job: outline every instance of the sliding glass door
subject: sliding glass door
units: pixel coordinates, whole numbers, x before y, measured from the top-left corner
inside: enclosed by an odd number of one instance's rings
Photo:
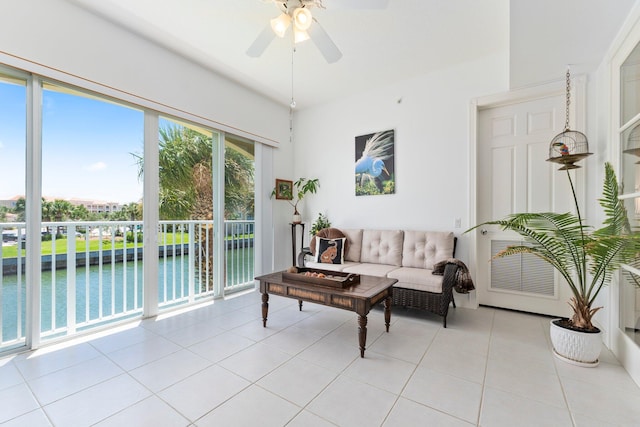
[[[2,166],[2,177],[0,181],[0,229],[2,236],[0,250],[0,350],[24,346],[26,337],[27,280],[25,268],[25,240],[26,236],[24,223],[27,206],[25,201],[26,157],[27,78],[3,73],[0,69],[0,162]]]

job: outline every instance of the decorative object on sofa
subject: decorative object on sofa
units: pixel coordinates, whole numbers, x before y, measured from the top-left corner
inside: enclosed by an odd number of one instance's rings
[[[433,269],[433,275],[444,275],[445,267],[449,264],[454,264],[458,266],[455,278],[454,290],[459,293],[466,294],[476,289],[467,266],[460,260],[453,258],[448,258],[448,259],[435,263]]]
[[[356,196],[367,195],[394,194],[395,192],[394,146],[395,140],[395,130],[387,130],[382,132],[359,136],[355,137],[355,190]]]
[[[317,241],[319,238],[332,239],[338,239],[346,237],[344,233],[340,230],[336,228],[328,227],[329,228],[324,228],[315,233],[310,242],[309,250],[308,254],[312,255],[314,257],[314,261],[316,259]],[[346,253],[349,247],[349,242],[345,239],[343,246],[344,253]]]
[[[574,164],[592,154],[588,152],[589,150],[587,136],[578,131],[570,130],[569,126],[570,104],[570,70],[567,66],[566,77],[566,118],[564,131],[554,137],[549,146],[549,158],[546,160],[564,165],[559,170],[575,169],[581,167]]]
[[[319,231],[323,229],[331,227],[331,223],[326,215],[322,213],[319,213],[318,216],[314,222],[313,222],[309,231],[312,237],[316,235],[318,231]]]
[[[320,185],[318,178],[312,179],[302,177],[294,182],[280,179],[276,179],[276,187],[272,190],[271,197],[276,197],[276,199],[286,200],[294,209],[293,219],[293,223],[301,223],[301,215],[298,210],[298,204],[306,195],[316,193]]]
[[[634,259],[640,251],[640,235],[632,233],[623,201],[618,198],[619,190],[617,179],[611,165],[606,162],[603,196],[599,201],[606,215],[603,228],[593,231],[582,219],[569,167],[564,167],[572,190],[576,213],[518,213],[510,215],[505,219],[486,222],[471,229],[486,225],[498,225],[504,230],[514,231],[525,238],[527,244],[511,246],[496,254],[494,258],[525,253],[536,255],[552,265],[560,274],[570,288],[573,295],[569,303],[573,311],[572,319],[557,319],[551,321],[551,338],[555,356],[565,361],[582,366],[597,366],[602,343],[601,332],[593,323],[593,316],[601,307],[593,307],[596,298],[603,287],[609,283],[614,273],[622,263],[627,263]]]
[[[316,253],[315,262],[334,264],[343,264],[344,254],[344,250],[346,237],[330,239],[318,237],[316,235]]]

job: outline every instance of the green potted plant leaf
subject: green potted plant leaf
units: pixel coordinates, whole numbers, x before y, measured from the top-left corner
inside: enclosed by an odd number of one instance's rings
[[[569,302],[574,315],[569,319],[556,319],[551,322],[551,336],[554,352],[561,359],[583,366],[596,366],[602,345],[601,332],[593,323],[593,316],[601,307],[594,307],[595,299],[605,285],[609,284],[614,273],[621,265],[631,262],[640,252],[640,239],[637,233],[632,233],[624,203],[618,198],[619,190],[617,179],[611,165],[606,162],[603,195],[599,202],[604,210],[606,217],[602,228],[595,230],[584,222],[581,216],[574,187],[568,169],[567,174],[572,190],[576,213],[515,213],[501,220],[488,221],[469,230],[486,225],[497,225],[503,230],[513,231],[523,236],[526,244],[510,246],[496,254],[494,258],[526,253],[537,256],[550,264],[560,273],[573,295]]]
[[[276,196],[287,201],[294,209],[293,223],[301,223],[301,215],[298,210],[298,203],[308,194],[315,194],[320,186],[318,178],[312,179],[301,177],[297,181],[293,182],[292,186],[282,188],[274,187],[271,193],[271,198]]]
[[[322,213],[319,213],[318,216],[311,226],[310,231],[309,231],[311,236],[315,236],[316,235],[318,231],[322,230],[322,229],[331,227],[331,223],[328,218],[327,216]]]

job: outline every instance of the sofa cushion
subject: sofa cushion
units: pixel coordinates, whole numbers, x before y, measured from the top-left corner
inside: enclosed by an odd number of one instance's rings
[[[360,262],[361,258],[362,240],[363,229],[341,229],[342,232],[347,239],[347,244],[345,248],[345,261]]]
[[[393,286],[399,288],[412,289],[436,293],[442,293],[442,286],[443,276],[439,275],[433,275],[430,269],[406,267],[402,267],[393,270],[388,273],[386,277],[396,279],[399,281]]]
[[[342,271],[347,273],[351,273],[374,276],[381,277],[385,277],[392,271],[398,268],[397,266],[385,264],[367,263],[361,263],[346,267]]]
[[[454,249],[454,236],[452,232],[416,231],[405,231],[402,255],[402,267],[408,267],[433,269],[434,264],[452,257]]]
[[[306,268],[326,270],[333,271],[342,271],[346,268],[354,266],[360,263],[348,262],[348,261],[342,264],[332,264],[320,263],[312,261],[305,261],[305,266]]]
[[[346,238],[340,238],[328,239],[316,236],[316,244],[317,242],[315,260],[316,262],[334,264],[342,264],[344,259],[344,249]]]
[[[363,230],[361,256],[360,261],[364,263],[381,264],[393,265],[398,267],[402,265],[403,233],[401,230]]]

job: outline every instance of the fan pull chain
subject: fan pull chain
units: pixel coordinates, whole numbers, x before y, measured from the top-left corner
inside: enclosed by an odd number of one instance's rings
[[[289,114],[290,126],[290,143],[294,142],[293,141],[293,111],[296,106],[294,95],[294,57],[296,50],[294,43],[292,50],[291,61],[291,98]]]

